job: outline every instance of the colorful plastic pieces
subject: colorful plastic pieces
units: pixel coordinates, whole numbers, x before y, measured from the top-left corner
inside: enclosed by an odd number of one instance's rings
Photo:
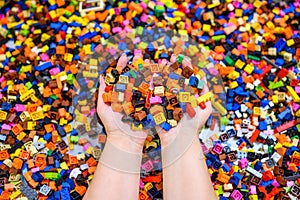
[[[97,51],[97,46],[106,44],[111,35],[135,29],[140,35],[148,26],[176,30],[180,34],[193,38],[199,46],[205,48],[211,58],[210,62],[223,79],[226,92],[226,101],[224,106],[220,101],[213,102],[221,116],[211,115],[206,126],[213,130],[217,123],[221,128],[208,138],[202,139],[204,151],[212,182],[219,199],[251,199],[296,199],[300,197],[299,174],[299,125],[300,107],[299,70],[300,48],[299,25],[300,6],[299,1],[234,1],[230,0],[202,1],[163,0],[159,1],[119,1],[115,3],[108,1],[104,11],[78,13],[79,7],[77,0],[21,1],[0,1],[0,167],[0,199],[15,199],[25,197],[29,199],[81,199],[96,169],[96,165],[101,153],[101,148],[105,140],[105,134],[94,133],[98,139],[96,146],[91,145],[91,141],[83,137],[80,133],[90,129],[82,114],[89,111],[85,104],[78,99],[79,108],[72,106],[77,87],[81,84],[76,76],[86,57]],[[143,157],[141,174],[140,199],[161,199],[163,194],[160,156],[155,152]],[[145,150],[160,149],[158,137],[148,137],[145,143]],[[217,83],[209,85],[215,95],[220,89],[218,81],[212,78]],[[70,153],[77,143],[82,149],[81,153],[75,154]],[[205,67],[202,62],[196,64],[201,68]],[[124,49],[122,42],[116,49]],[[76,119],[83,124],[72,123]],[[89,88],[97,87],[90,82]]]

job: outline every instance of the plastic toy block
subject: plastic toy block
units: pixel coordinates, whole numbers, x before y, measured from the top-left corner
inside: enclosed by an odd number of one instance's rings
[[[179,101],[182,102],[189,102],[190,100],[190,93],[188,92],[180,92],[179,95]]]
[[[202,103],[200,102],[205,102],[210,101],[213,96],[212,92],[208,92],[204,94],[197,98],[196,99],[198,104]]]
[[[216,152],[217,154],[221,154],[223,149],[222,145],[218,143],[214,146],[213,151]]]
[[[156,124],[157,125],[158,125],[166,121],[165,115],[161,112],[153,116],[154,120]]]
[[[8,113],[4,111],[0,110],[0,120],[6,120],[7,116]]]

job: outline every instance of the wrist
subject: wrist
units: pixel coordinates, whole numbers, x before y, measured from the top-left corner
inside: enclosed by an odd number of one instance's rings
[[[123,172],[126,173],[133,173],[137,174],[140,173],[140,168],[142,157],[142,152],[138,152],[133,149],[129,149],[129,148],[124,149],[124,148],[120,146],[126,143],[120,142],[117,143],[109,139],[106,140],[105,146],[100,158],[99,163],[117,171]],[[128,143],[126,144],[130,146]]]
[[[195,130],[188,127],[183,127],[179,129],[178,128],[176,136],[175,137],[171,134],[167,137],[163,137],[163,141],[161,142],[162,146],[162,162],[163,168],[165,168],[172,165],[183,157],[185,157],[188,155],[192,155],[192,157],[203,158],[203,153],[199,139],[198,132]]]
[[[110,133],[112,134],[108,134],[107,139],[109,142],[117,148],[121,150],[125,151],[129,153],[140,154],[142,154],[143,147],[145,139],[141,138],[136,138],[132,136],[123,134],[121,133]]]
[[[187,136],[187,134],[190,138],[197,135],[198,134],[197,130],[194,129],[190,127],[182,125],[178,125],[178,127],[174,128],[169,131],[159,134],[161,142],[162,149],[163,148],[173,144],[174,146],[175,142],[177,144],[181,142],[179,138],[183,135]]]

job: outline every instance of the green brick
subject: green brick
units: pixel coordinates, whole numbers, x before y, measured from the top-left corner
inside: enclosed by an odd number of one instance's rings
[[[221,41],[219,40],[224,39],[227,37],[224,35],[219,35],[217,36],[212,36],[212,40],[217,41]]]
[[[134,78],[136,78],[137,77],[135,71],[132,69],[130,69],[130,75]]]
[[[226,63],[231,66],[234,66],[234,62],[235,63],[233,59],[232,60],[230,56],[226,56],[225,59]]]
[[[253,60],[260,61],[260,58],[252,55],[248,55],[248,58]]]
[[[26,86],[29,90],[32,86],[31,82],[26,82],[25,86]]]

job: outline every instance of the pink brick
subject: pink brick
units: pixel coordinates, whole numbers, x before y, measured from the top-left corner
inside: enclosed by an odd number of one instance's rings
[[[238,190],[234,190],[231,194],[230,197],[234,200],[240,200],[244,197],[243,196]]]
[[[300,86],[296,86],[295,88],[295,92],[299,94],[300,94]]]
[[[235,1],[233,2],[232,3],[235,8],[237,8],[239,7],[239,2],[238,1]]]
[[[161,97],[160,96],[156,96],[154,97],[150,97],[150,103],[153,104],[158,104],[162,103]]]
[[[60,73],[60,69],[57,67],[55,68],[54,68],[50,70],[49,71],[49,72],[51,75],[55,75],[59,73]]]
[[[134,49],[134,55],[137,55],[142,54],[142,50],[136,49]]]
[[[272,183],[273,186],[275,187],[279,187],[280,185],[275,178]]]
[[[3,82],[5,78],[3,75],[0,79],[0,82]]]
[[[214,75],[218,75],[219,72],[218,72],[216,68],[212,67],[207,70],[211,73],[210,74]]]
[[[116,53],[116,48],[115,50],[112,46],[111,49],[110,47],[108,51],[111,55],[115,55]]]
[[[257,186],[251,185],[249,188],[249,193],[252,194],[257,194],[256,187]]]
[[[294,112],[297,112],[295,111],[299,110],[300,106],[299,104],[293,102],[292,107]]]
[[[221,154],[223,149],[222,145],[218,143],[215,145],[214,146],[213,151],[217,153],[217,154]]]
[[[295,186],[294,185],[294,181],[287,181],[287,184],[285,184],[289,187]]]
[[[114,8],[115,14],[118,15],[120,14],[120,8]]]
[[[131,23],[130,22],[129,20],[125,20],[121,23],[125,26],[126,26]]]
[[[248,4],[248,9],[251,10],[254,8],[253,4]]]
[[[44,53],[43,53],[39,55],[41,56],[40,57],[42,61],[46,61],[50,59],[49,58],[48,54]]]
[[[140,6],[144,9],[146,9],[148,7],[146,3],[142,2],[141,1]]]
[[[112,29],[112,33],[117,33],[122,31],[122,28],[120,27],[115,27],[113,28]]]
[[[136,44],[140,42],[141,41],[139,37],[135,38],[132,40],[133,44]]]
[[[236,15],[232,12],[230,12],[228,16],[230,18],[234,18],[235,16]]]
[[[140,188],[143,189],[144,189],[144,184],[141,178],[140,181]]]
[[[34,173],[40,171],[39,167],[34,167],[36,168],[33,168],[30,170]]]
[[[25,106],[21,104],[16,104],[15,107],[14,107],[17,112],[24,112],[22,111],[26,110]]]
[[[152,162],[153,161],[149,160],[142,165],[142,169],[143,169],[147,172],[151,171],[154,167]]]
[[[148,14],[147,16],[145,13],[141,16],[140,20],[143,22],[146,22],[148,18]]]
[[[86,151],[91,145],[88,143],[86,143],[83,147],[84,151]]]
[[[11,130],[11,126],[7,124],[3,124],[2,127],[3,130]]]
[[[239,160],[238,164],[241,169],[243,169],[247,167],[248,165],[248,160],[246,158],[242,158],[244,159]]]

